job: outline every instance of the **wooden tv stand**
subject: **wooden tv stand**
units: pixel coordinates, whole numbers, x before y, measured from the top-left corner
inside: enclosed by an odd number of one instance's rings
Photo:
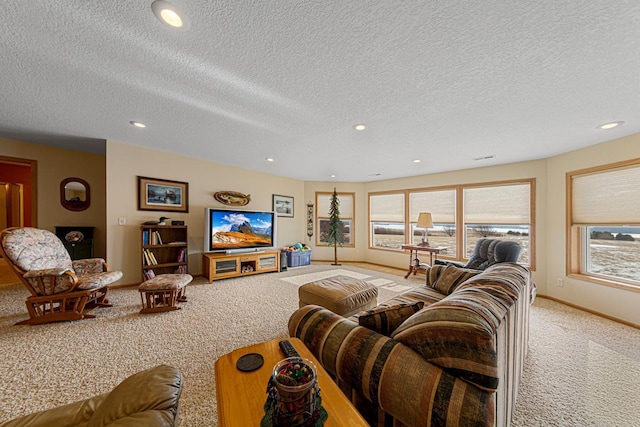
[[[230,254],[220,253],[203,253],[203,273],[210,283],[215,280],[269,272],[275,272],[279,271],[280,263],[280,251],[259,251],[261,252]]]

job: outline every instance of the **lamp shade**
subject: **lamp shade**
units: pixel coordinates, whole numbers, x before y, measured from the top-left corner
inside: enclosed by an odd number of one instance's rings
[[[425,212],[420,212],[419,215],[417,222],[417,226],[420,227],[428,228],[433,226],[432,216],[431,213]]]

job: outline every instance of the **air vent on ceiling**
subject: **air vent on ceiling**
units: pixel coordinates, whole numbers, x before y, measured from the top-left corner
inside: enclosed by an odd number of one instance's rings
[[[473,160],[475,161],[486,160],[495,158],[495,155],[488,155],[486,156],[474,157]]]

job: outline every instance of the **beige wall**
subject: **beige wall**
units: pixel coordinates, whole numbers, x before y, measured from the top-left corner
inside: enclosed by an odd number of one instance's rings
[[[567,172],[640,157],[640,133],[630,136],[547,159],[548,178],[547,207],[546,213],[548,220],[545,228],[541,228],[546,234],[548,243],[545,247],[547,269],[546,280],[546,294],[564,301],[640,325],[640,293],[597,284],[566,276],[566,196],[565,181]],[[564,278],[564,287],[557,287],[557,278]]]
[[[55,232],[55,226],[95,226],[94,256],[102,257],[106,256],[106,234],[105,157],[100,155],[48,146],[0,138],[0,155],[35,160],[37,161],[37,227]],[[66,210],[60,203],[60,184],[62,180],[69,177],[80,177],[89,183],[91,191],[91,204],[87,210],[78,212]]]
[[[195,275],[202,273],[202,258],[204,235],[204,207],[225,207],[213,198],[215,191],[235,191],[251,195],[251,202],[243,208],[249,209],[272,210],[272,194],[294,196],[294,218],[277,218],[277,243],[279,247],[302,241],[306,237],[304,183],[296,180],[223,165],[211,162],[143,148],[114,141],[107,141],[107,194],[109,202],[107,208],[107,254],[110,265],[123,271],[124,277],[118,284],[140,283],[141,277],[141,248],[140,225],[147,220],[156,220],[161,216],[167,216],[174,220],[184,220],[188,227],[189,243],[189,272]],[[173,213],[137,210],[137,176],[189,182],[189,213]],[[118,226],[118,217],[126,218],[126,225]]]
[[[320,246],[316,246],[317,228],[317,222],[314,222],[314,235],[309,239],[306,235],[306,204],[310,202],[314,204],[314,219],[317,212],[316,200],[315,196],[316,192],[332,193],[334,188],[339,193],[354,193],[355,199],[355,203],[354,207],[355,213],[354,225],[355,235],[355,247],[338,247],[338,262],[345,261],[363,261],[366,256],[366,251],[368,239],[368,216],[367,199],[365,191],[365,185],[362,183],[340,182],[306,182],[304,187],[305,191],[305,200],[304,206],[305,212],[305,241],[300,241],[307,244],[312,250],[312,260],[335,261],[334,247]]]

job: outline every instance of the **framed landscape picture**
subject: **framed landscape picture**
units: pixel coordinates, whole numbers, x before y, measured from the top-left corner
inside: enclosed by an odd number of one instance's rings
[[[294,217],[294,197],[279,195],[273,194],[273,209],[277,216],[282,217]]]
[[[163,211],[184,212],[188,212],[188,183],[154,178],[144,177],[138,176],[138,210]]]

